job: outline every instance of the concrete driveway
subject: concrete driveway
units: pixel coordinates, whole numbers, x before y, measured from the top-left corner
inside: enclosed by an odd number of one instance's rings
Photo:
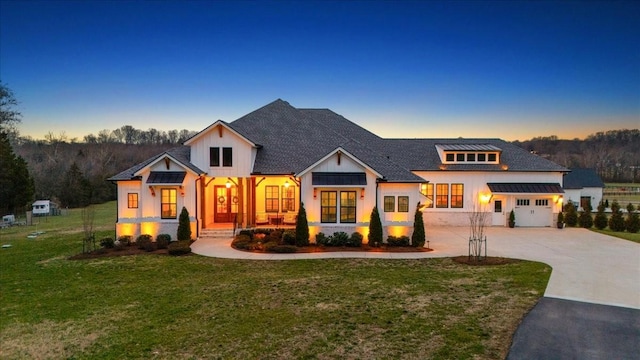
[[[544,262],[553,268],[549,283],[544,295],[548,297],[640,309],[640,244],[603,235],[584,229],[574,228],[560,229],[550,228],[517,228],[489,227],[487,231],[489,256],[509,257]],[[312,259],[344,257],[373,258],[424,258],[468,255],[468,229],[464,227],[430,227],[426,230],[428,243],[435,251],[427,253],[410,253],[404,254],[390,253],[344,252],[301,254],[259,254],[237,251],[230,247],[231,239],[200,239],[192,245],[193,253],[215,257],[261,260]]]

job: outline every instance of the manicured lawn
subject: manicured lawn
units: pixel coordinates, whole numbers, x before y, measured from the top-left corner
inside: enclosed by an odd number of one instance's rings
[[[611,236],[631,241],[638,243],[640,243],[640,233],[619,232],[615,232],[610,230],[607,228],[603,230],[599,230],[594,228],[592,228],[593,231]]]
[[[25,238],[35,228],[13,228],[0,232],[0,243],[13,245],[0,251],[0,358],[239,358],[340,358],[355,359],[368,358],[503,359],[508,350],[513,332],[524,315],[543,294],[551,269],[543,264],[523,261],[508,265],[475,267],[458,264],[448,259],[401,260],[349,259],[282,261],[245,261],[207,258],[195,255],[180,257],[146,255],[71,261],[65,258],[81,251],[82,224],[76,210],[67,217],[46,219],[38,228],[47,232],[34,240]],[[114,203],[101,205],[96,223],[101,230],[96,238],[113,234]]]

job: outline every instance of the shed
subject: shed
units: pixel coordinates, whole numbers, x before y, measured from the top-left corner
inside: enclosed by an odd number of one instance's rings
[[[59,210],[57,205],[49,200],[36,200],[32,205],[32,209],[34,217],[35,216],[59,215]]]

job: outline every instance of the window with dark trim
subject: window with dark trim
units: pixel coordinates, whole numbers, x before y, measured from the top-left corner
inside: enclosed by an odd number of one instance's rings
[[[475,162],[476,160],[476,154],[474,153],[468,153],[467,156],[467,162]]]
[[[447,208],[448,206],[448,197],[449,185],[447,184],[436,184],[436,196],[435,194],[436,202],[436,208]]]
[[[321,223],[337,223],[337,191],[321,191]]]
[[[220,165],[220,148],[218,147],[210,147],[210,166],[213,167],[219,167]]]
[[[497,158],[497,154],[493,153],[489,153],[488,156],[488,161],[491,162],[495,162]]]
[[[265,212],[279,212],[279,186],[275,186],[265,186]]]
[[[455,159],[455,157],[453,153],[446,153],[446,161],[449,162],[453,162]]]
[[[478,162],[485,162],[486,160],[486,154],[484,153],[479,153],[478,155],[477,153],[477,158]]]
[[[384,196],[384,212],[394,212],[395,210],[395,197],[393,196]]]
[[[398,196],[398,212],[409,212],[409,197],[407,196]]]
[[[223,167],[231,167],[232,165],[232,148],[228,147],[224,147],[223,150],[223,156],[222,154],[223,160],[222,158],[223,163]]]
[[[129,208],[138,208],[138,193],[128,193],[127,199],[128,207]]]
[[[426,207],[433,208],[434,204],[434,184],[432,183],[427,183],[426,186],[426,190],[425,188],[426,193],[424,195],[431,201],[427,201],[425,205]]]
[[[175,219],[177,216],[177,189],[161,189],[161,219]]]
[[[465,160],[465,154],[463,153],[460,153],[456,154],[456,161],[460,162],[464,162]]]
[[[356,191],[340,191],[340,223],[356,223]]]
[[[451,208],[463,208],[464,185],[462,184],[452,184],[451,187]]]
[[[295,187],[293,186],[289,186],[287,187],[283,186],[282,189],[282,211],[295,211]]]

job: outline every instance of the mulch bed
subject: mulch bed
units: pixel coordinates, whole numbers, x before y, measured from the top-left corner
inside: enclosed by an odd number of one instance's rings
[[[430,252],[434,249],[409,247],[389,247],[385,246],[376,248],[367,246],[357,247],[319,246],[311,245],[309,246],[297,247],[297,251],[294,253],[315,253],[338,252],[380,252],[403,253]],[[260,253],[275,254],[275,252],[269,252],[262,250],[250,250],[238,249],[234,247],[235,250],[256,253]]]

